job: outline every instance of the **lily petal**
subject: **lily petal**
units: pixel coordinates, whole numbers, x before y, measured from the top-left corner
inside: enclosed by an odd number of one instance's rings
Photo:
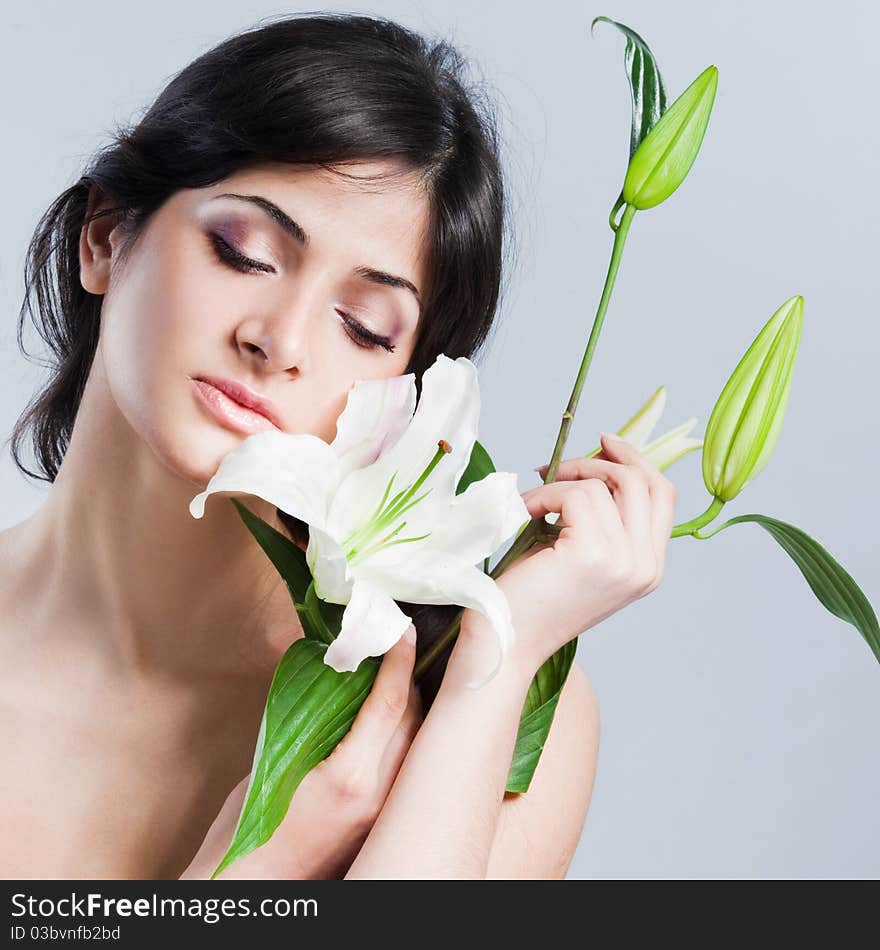
[[[317,595],[328,603],[347,604],[352,594],[353,582],[344,550],[338,542],[318,526],[312,525],[309,529],[309,541],[306,553],[306,561],[313,578]]]
[[[640,449],[650,436],[664,410],[666,401],[666,391],[665,386],[660,386],[634,415],[617,433],[621,437]]]
[[[412,621],[399,607],[391,597],[368,579],[360,577],[355,580],[350,600],[343,614],[340,633],[328,647],[323,661],[338,672],[355,671],[364,658],[383,654],[398,642]]]
[[[399,570],[385,572],[368,563],[357,570],[357,577],[368,577],[398,601],[426,604],[454,604],[480,612],[487,618],[494,630],[498,641],[499,655],[495,668],[482,680],[468,684],[472,688],[480,688],[497,674],[515,639],[515,635],[510,608],[506,595],[491,576],[461,557],[445,552],[440,558],[432,557],[428,550],[424,549],[408,558],[405,574]]]
[[[335,537],[344,537],[367,517],[382,498],[391,477],[395,475],[391,496],[416,482],[437,452],[438,439],[445,439],[453,450],[442,458],[417,491],[419,495],[431,489],[432,499],[447,499],[455,494],[455,488],[468,462],[477,433],[480,399],[475,366],[466,356],[453,360],[440,353],[435,363],[423,373],[421,395],[409,426],[399,440],[371,466],[350,472],[342,481],[332,500],[328,517],[328,530]],[[417,534],[424,533],[425,515],[431,507],[418,504],[406,514],[419,521]]]
[[[323,440],[310,434],[293,434],[280,431],[269,430],[251,434],[237,447],[225,455],[204,490],[191,500],[189,510],[193,517],[202,518],[208,495],[221,491],[239,492],[258,496],[311,525],[322,526],[326,524],[329,501],[338,483],[339,467],[335,451]]]
[[[492,555],[503,542],[515,534],[524,521],[531,521],[531,516],[517,488],[517,474],[509,472],[493,472],[476,482],[471,483],[463,493],[455,496],[439,524],[435,525],[429,540],[432,549],[446,551],[474,564]]]
[[[671,430],[641,449],[641,452],[655,463],[660,471],[663,471],[680,458],[703,445],[702,439],[686,437],[697,422],[698,418],[694,417]]]
[[[337,433],[331,444],[339,460],[341,479],[354,470],[372,464],[384,452],[396,443],[411,421],[415,409],[417,397],[414,372],[394,377],[356,381],[349,392],[346,406],[337,420]]]

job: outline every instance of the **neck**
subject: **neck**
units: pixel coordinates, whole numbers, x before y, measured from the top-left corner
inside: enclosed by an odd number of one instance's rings
[[[15,576],[15,596],[33,605],[39,633],[71,648],[97,648],[108,662],[132,672],[165,675],[264,675],[272,671],[286,649],[303,632],[285,584],[228,499],[237,496],[260,517],[284,531],[273,506],[256,497],[222,493],[210,497],[203,519],[192,518],[187,506],[204,485],[204,479],[183,477],[162,464],[153,449],[130,427],[105,388],[105,379],[96,360],[82,399],[68,449],[42,508],[7,533],[6,543]]]

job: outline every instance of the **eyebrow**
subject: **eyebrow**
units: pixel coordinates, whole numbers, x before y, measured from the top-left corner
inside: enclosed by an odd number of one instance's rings
[[[248,195],[232,193],[226,193],[215,196],[213,200],[220,198],[232,198],[248,202],[258,207],[270,216],[288,234],[301,246],[308,247],[310,240],[309,236],[298,222],[294,220],[276,204],[261,195]],[[408,279],[366,266],[361,265],[353,268],[353,273],[365,280],[375,284],[408,290],[415,298],[421,304],[420,294],[416,286]]]

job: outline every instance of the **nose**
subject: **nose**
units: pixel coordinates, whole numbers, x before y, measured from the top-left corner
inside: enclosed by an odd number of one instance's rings
[[[237,328],[235,335],[238,348],[250,360],[256,360],[263,371],[303,373],[307,369],[309,358],[309,328],[312,317],[307,292],[289,297],[276,307],[242,321]]]

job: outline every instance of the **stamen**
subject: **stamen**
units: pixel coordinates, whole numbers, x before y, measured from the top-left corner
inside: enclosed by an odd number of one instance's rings
[[[429,494],[432,489],[429,488],[419,496],[413,497],[419,488],[426,480],[443,456],[452,452],[452,447],[445,439],[439,439],[436,453],[416,481],[408,488],[397,493],[389,504],[384,509],[396,471],[389,482],[381,500],[372,516],[350,534],[343,543],[348,561],[361,560],[385,546],[419,540],[429,535],[427,534],[418,537],[393,539],[406,523],[405,521],[381,539],[365,548],[361,547],[362,543],[383,531],[394,523],[399,517]]]

